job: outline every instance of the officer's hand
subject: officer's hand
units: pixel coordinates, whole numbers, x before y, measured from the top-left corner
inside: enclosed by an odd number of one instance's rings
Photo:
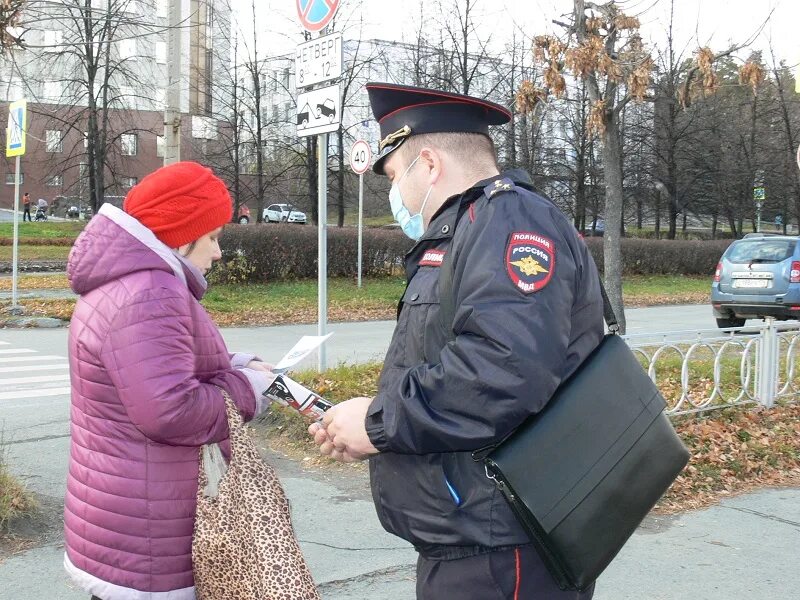
[[[342,446],[336,447],[324,428],[321,423],[315,422],[310,425],[308,429],[309,434],[314,437],[314,442],[319,446],[321,454],[328,456],[338,461],[347,463],[360,461],[365,459],[368,455],[363,455],[352,453],[346,448]]]
[[[373,454],[377,454],[377,450],[370,441],[365,428],[365,416],[373,399],[360,397],[336,405],[327,411],[322,420],[322,425],[325,429],[325,440],[319,431],[315,430],[315,440],[320,446],[320,452],[342,461],[362,460]],[[321,444],[317,439],[323,440]]]

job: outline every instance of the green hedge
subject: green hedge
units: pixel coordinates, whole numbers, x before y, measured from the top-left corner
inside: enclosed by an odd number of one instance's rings
[[[623,275],[712,275],[721,256],[733,240],[699,241],[681,241],[637,239],[624,238],[622,242]],[[601,272],[603,268],[603,240],[599,238],[587,238],[586,241]]]
[[[235,269],[236,275],[226,278],[261,282],[280,279],[294,279],[315,277],[317,273],[317,227],[288,224],[254,224],[242,226],[229,226],[221,237],[221,245],[224,263]],[[375,228],[365,228],[363,234],[363,275],[368,276],[383,276],[398,272],[402,267],[403,257],[413,244],[401,231]],[[334,277],[355,276],[357,272],[357,228],[328,227],[328,275]],[[244,258],[243,266],[240,257]]]
[[[215,282],[262,282],[271,280],[313,278],[317,273],[317,231],[315,227],[284,224],[253,225],[229,226],[221,238],[223,261],[214,271],[213,278]],[[707,241],[673,241],[624,238],[622,242],[624,274],[705,275],[712,274],[721,255],[730,243],[729,240]],[[376,228],[364,228],[364,240],[363,275],[368,276],[382,276],[401,272],[404,255],[413,244],[400,230]],[[357,229],[329,227],[328,232],[328,274],[333,277],[355,276],[357,269]],[[586,241],[599,268],[603,268],[602,238],[587,238]]]

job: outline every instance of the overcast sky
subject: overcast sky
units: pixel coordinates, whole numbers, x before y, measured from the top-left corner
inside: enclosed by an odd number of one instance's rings
[[[777,57],[792,65],[800,62],[800,0],[674,0],[676,39],[690,51],[700,45],[709,45],[715,50],[727,48],[732,41],[740,43],[754,35],[771,14],[769,21],[753,44],[753,48],[767,50],[771,40]],[[345,37],[357,37],[360,29],[363,38],[376,38],[398,41],[413,39],[419,17],[420,0],[342,0],[338,21],[349,23]],[[479,17],[492,32],[492,44],[501,49],[516,27],[530,35],[558,31],[552,20],[560,18],[571,10],[573,0],[479,0]],[[257,8],[256,24],[265,39],[259,45],[269,54],[288,52],[303,38],[296,12],[296,0],[256,0]],[[670,0],[622,0],[618,2],[628,14],[640,16],[644,38],[655,44],[663,40],[669,21]],[[240,12],[241,29],[246,31],[252,27],[251,0],[232,0]],[[438,0],[427,0],[424,5],[427,19],[434,20]],[[357,26],[363,18],[363,27]]]

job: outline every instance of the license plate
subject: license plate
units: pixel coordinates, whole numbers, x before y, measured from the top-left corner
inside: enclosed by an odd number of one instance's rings
[[[768,288],[771,281],[764,279],[737,279],[733,281],[733,288]]]

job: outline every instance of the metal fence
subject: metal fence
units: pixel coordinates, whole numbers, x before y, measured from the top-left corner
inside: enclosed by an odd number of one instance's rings
[[[796,368],[796,360],[800,351],[800,323],[780,324],[768,318],[762,326],[741,328],[674,332],[659,334],[638,334],[625,336],[626,341],[641,361],[651,378],[662,391],[668,402],[667,412],[672,415],[692,413],[753,403],[771,407],[777,399],[786,398],[796,399],[800,393],[800,375]]]

